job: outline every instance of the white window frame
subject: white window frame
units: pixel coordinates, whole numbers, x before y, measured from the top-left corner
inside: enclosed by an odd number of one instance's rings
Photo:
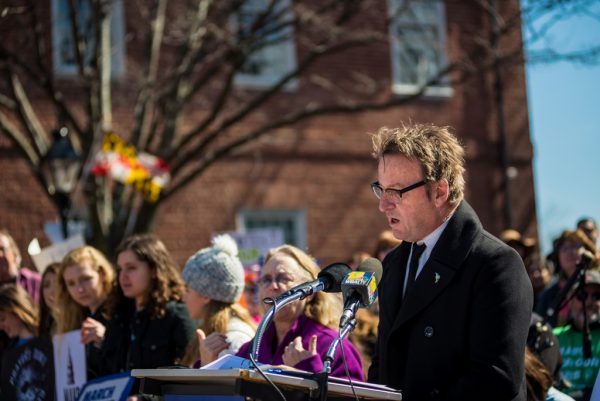
[[[52,36],[53,70],[56,75],[66,77],[78,75],[79,71],[78,67],[76,63],[67,63],[60,55],[60,44],[62,41],[72,39],[70,31],[70,20],[67,2],[69,0],[52,0]],[[111,78],[123,77],[124,73],[124,60],[125,56],[123,0],[112,0],[111,29],[111,49],[112,53],[111,62]],[[67,39],[64,38],[68,35]]]
[[[243,232],[249,230],[262,227],[247,227],[248,219],[272,220],[274,224],[265,227],[282,227],[276,223],[285,220],[293,222],[293,234],[294,239],[291,244],[301,249],[306,249],[306,231],[305,212],[302,210],[265,209],[258,210],[253,209],[242,209],[237,213],[236,222],[238,230]],[[284,237],[285,242],[289,240]]]
[[[286,30],[285,34],[289,35],[288,39],[280,43],[265,47],[253,53],[250,58],[273,59],[277,60],[278,64],[278,68],[276,73],[272,73],[250,74],[241,72],[237,73],[234,79],[234,84],[239,87],[257,89],[263,89],[272,86],[278,82],[282,77],[295,69],[297,65],[293,28],[291,27]],[[283,89],[287,91],[292,91],[298,89],[298,84],[297,79],[292,79],[284,85]],[[279,0],[280,6],[288,9],[292,13],[291,0]],[[247,0],[245,4],[252,7],[255,2],[267,2],[270,0]],[[239,22],[234,15],[231,22],[235,32]]]
[[[409,95],[417,93],[422,85],[426,82],[427,77],[419,77],[420,82],[412,83],[400,81],[401,73],[400,53],[402,48],[396,34],[398,21],[392,21],[389,31],[390,39],[392,71],[393,84],[392,89],[395,94],[402,95]],[[445,8],[443,0],[425,0],[435,2],[437,7],[437,20],[436,27],[438,36],[436,45],[439,47],[438,54],[439,65],[437,67],[437,72],[445,67],[447,62],[446,47],[446,17]],[[453,93],[453,89],[446,83],[442,82],[435,85],[427,87],[424,92],[424,95],[430,97],[450,97]],[[403,7],[403,3],[410,0],[388,0],[390,18],[393,17],[399,7]]]

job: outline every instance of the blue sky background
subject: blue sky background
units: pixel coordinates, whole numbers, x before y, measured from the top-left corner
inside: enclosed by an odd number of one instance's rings
[[[543,252],[549,252],[553,238],[559,235],[563,229],[572,228],[580,217],[588,215],[600,222],[600,65],[586,65],[564,62],[527,65],[527,82],[531,135],[535,153],[534,165],[539,231]],[[595,7],[596,14],[576,17],[557,25],[544,43],[560,50],[571,50],[593,44],[600,45],[600,7]]]

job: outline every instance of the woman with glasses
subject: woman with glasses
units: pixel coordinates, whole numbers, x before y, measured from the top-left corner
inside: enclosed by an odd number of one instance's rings
[[[535,309],[536,312],[543,316],[553,315],[547,321],[554,327],[565,324],[568,319],[568,305],[566,301],[561,309],[557,311],[553,311],[560,292],[566,285],[569,279],[577,270],[577,265],[581,260],[583,251],[586,250],[593,254],[597,253],[595,247],[584,234],[580,231],[565,230],[553,243],[553,249],[551,253],[548,257],[548,261],[554,266],[554,273],[556,277],[556,282],[547,288],[539,297],[539,301]]]
[[[258,351],[258,362],[275,365],[284,364],[298,369],[317,373],[323,370],[322,360],[334,339],[338,336],[337,328],[342,309],[341,299],[330,293],[318,292],[309,297],[289,303],[275,313],[272,324],[265,330]],[[274,298],[295,286],[302,283],[315,280],[320,270],[314,260],[304,252],[292,245],[284,245],[269,251],[258,281],[259,287],[259,299]],[[331,368],[331,376],[348,377],[357,380],[363,380],[362,362],[357,349],[347,340],[343,340],[341,347],[337,350]],[[237,355],[248,358],[252,343],[248,343],[241,347]],[[345,363],[348,369],[348,375],[345,369]]]
[[[114,269],[102,252],[91,246],[83,246],[68,253],[63,259],[58,269],[58,280],[55,309],[56,329],[57,334],[64,333],[75,330],[81,330],[81,342],[86,346],[87,380],[106,374],[103,368],[103,360],[101,349],[104,340],[108,318],[105,302],[114,285],[115,279]]]
[[[197,319],[200,323],[197,331],[198,341],[192,341],[183,364],[188,365],[193,363],[196,368],[207,364],[226,354],[235,354],[241,346],[253,338],[256,330],[254,322],[249,312],[237,303],[240,299],[245,286],[244,277],[244,268],[238,257],[238,246],[232,237],[228,235],[222,235],[214,238],[211,247],[200,250],[187,261],[183,271],[183,278],[187,287],[184,299],[192,319]]]

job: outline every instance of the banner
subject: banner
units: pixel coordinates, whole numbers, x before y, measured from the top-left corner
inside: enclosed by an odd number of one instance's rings
[[[57,401],[75,401],[77,398],[81,389],[87,380],[87,369],[85,353],[85,347],[81,342],[81,336],[80,329],[62,334],[53,336],[55,377]]]
[[[125,401],[129,395],[134,379],[129,372],[122,373],[100,377],[89,381],[85,384],[81,391],[77,401]]]
[[[5,349],[2,353],[0,388],[3,401],[54,401],[54,377],[52,345],[50,339],[34,338],[23,345],[15,348]]]

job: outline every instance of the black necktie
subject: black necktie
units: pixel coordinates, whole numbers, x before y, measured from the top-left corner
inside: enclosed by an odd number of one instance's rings
[[[416,279],[416,274],[418,269],[419,263],[419,259],[426,247],[424,243],[420,245],[413,243],[412,246],[412,251],[409,265],[408,280],[405,287],[404,298],[407,295],[411,287]]]

